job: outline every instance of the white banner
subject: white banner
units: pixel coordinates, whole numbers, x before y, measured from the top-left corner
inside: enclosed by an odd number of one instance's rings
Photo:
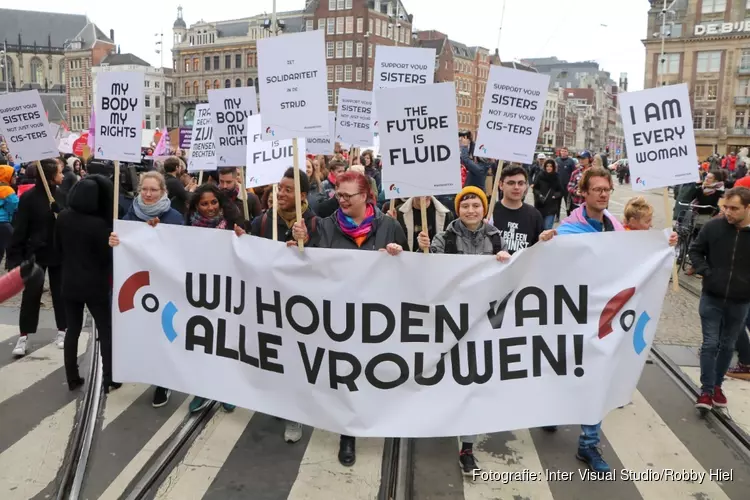
[[[699,180],[697,163],[698,159],[693,126],[693,120],[687,83],[654,88],[636,92],[620,93],[618,97],[628,154],[628,159],[633,188],[638,191],[696,182]]]
[[[379,113],[378,128],[382,151],[382,184],[387,199],[452,194],[461,192],[461,170],[455,98],[455,88],[452,81],[437,84],[384,89],[374,92]]]
[[[307,32],[287,34],[281,36],[264,38],[257,41],[258,57],[258,69],[264,140],[283,139],[329,135],[327,113],[328,109],[327,92],[327,78],[325,54],[325,35],[321,29]]]
[[[328,126],[329,134],[322,136],[315,136],[307,137],[305,141],[305,145],[308,153],[316,155],[333,155],[336,141],[332,140],[335,133],[336,113],[332,111],[328,111]]]
[[[114,249],[113,366],[115,381],[152,384],[237,405],[334,432],[363,437],[429,437],[465,435],[553,425],[596,424],[612,409],[630,402],[654,337],[672,266],[673,253],[662,231],[636,231],[559,237],[515,254],[509,264],[498,263],[494,256],[428,255],[405,252],[396,257],[377,252],[307,248],[303,254],[278,242],[219,230],[115,221],[121,244]],[[612,262],[638,263],[624,268]]]
[[[10,150],[14,156],[17,164],[57,157],[58,153],[56,141],[49,128],[49,123],[37,89],[28,91],[0,94],[0,135],[4,136]]]
[[[352,89],[340,88],[338,110],[336,124],[336,141],[345,144],[350,144],[356,147],[371,147],[374,142],[373,132],[375,128],[372,126],[373,96],[372,92]]]
[[[247,121],[249,117],[258,114],[256,91],[254,87],[241,87],[212,90],[208,90],[208,99],[210,104],[217,163],[218,168],[242,166],[246,158],[247,138]]]
[[[248,141],[246,164],[246,188],[250,188],[278,183],[287,169],[294,166],[293,159],[293,139],[263,141],[262,136],[262,121],[261,114],[248,118]],[[300,168],[304,168],[305,156],[305,140],[298,140],[298,161]]]
[[[216,148],[213,133],[213,127],[210,106],[209,104],[198,104],[195,108],[194,122],[191,136],[192,138],[188,161],[188,172],[209,171],[217,170]]]
[[[97,159],[115,160],[139,163],[141,159],[142,130],[144,90],[144,74],[135,72],[105,72],[97,75],[96,82],[97,87],[95,92],[96,148],[95,155]]]
[[[533,164],[539,129],[546,102],[550,76],[527,71],[516,70],[494,65],[490,67],[490,73],[485,93],[482,114],[477,133],[475,154],[478,156],[529,164]]]

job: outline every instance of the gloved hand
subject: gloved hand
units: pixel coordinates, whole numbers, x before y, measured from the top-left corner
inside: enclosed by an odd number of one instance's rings
[[[21,263],[19,267],[21,277],[24,282],[24,284],[28,284],[29,282],[33,282],[44,279],[44,273],[41,267],[35,263],[35,257],[33,254],[31,258]]]
[[[59,214],[62,210],[62,209],[58,204],[56,201],[54,201],[50,203],[50,207],[53,213],[55,214]]]

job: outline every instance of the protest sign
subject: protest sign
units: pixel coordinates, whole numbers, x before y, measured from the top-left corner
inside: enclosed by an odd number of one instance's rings
[[[278,140],[302,137],[329,136],[328,123],[328,111],[324,31],[320,30],[310,31],[260,39],[257,43],[258,53],[258,73],[260,81],[260,94],[262,113],[263,140]]]
[[[191,148],[192,141],[192,137],[193,129],[189,127],[180,127],[178,130],[178,145],[179,149],[186,150]]]
[[[324,136],[317,136],[307,137],[305,143],[306,141],[307,152],[316,155],[333,155],[334,151],[335,141],[332,139],[335,133],[336,113],[329,110],[328,115],[328,124],[329,134]]]
[[[372,92],[344,88],[340,88],[337,118],[336,123],[336,141],[345,144],[349,144],[359,147],[368,147],[373,145],[373,132],[374,128],[371,121],[373,108]]]
[[[690,102],[687,83],[654,88],[636,92],[623,93],[618,96],[628,154],[630,173],[634,190],[641,191],[648,189],[684,184],[698,181],[697,155]]]
[[[113,368],[115,381],[151,384],[236,405],[341,434],[365,437],[429,437],[467,435],[555,425],[596,424],[610,411],[631,401],[657,328],[674,254],[663,232],[636,231],[562,237],[515,254],[508,264],[500,264],[494,256],[424,255],[406,252],[394,257],[381,252],[307,248],[302,256],[281,243],[256,237],[237,237],[233,232],[117,221],[115,228],[121,243],[114,250]],[[625,270],[611,262],[639,262]]]
[[[246,158],[247,138],[247,118],[258,113],[256,92],[254,87],[241,87],[212,90],[208,90],[208,99],[210,107],[217,162],[217,167],[242,166]]]
[[[499,66],[490,66],[490,73],[485,93],[482,114],[477,133],[475,155],[513,162],[533,164],[539,128],[545,107],[550,77],[544,74],[511,69]]]
[[[373,90],[415,85],[432,84],[434,80],[436,50],[430,48],[400,47],[377,45],[375,59]]]
[[[23,91],[0,95],[0,132],[4,137],[17,163],[22,163],[57,157],[58,153],[55,137],[51,134],[47,117],[37,90]]]
[[[97,159],[116,160],[132,162],[141,162],[141,152],[144,85],[144,73],[128,72],[105,72],[97,75],[97,85],[95,95],[96,143],[95,155]]]
[[[292,139],[266,141],[262,140],[262,114],[248,118],[248,141],[246,165],[246,176],[245,183],[247,188],[275,184],[280,181],[287,169],[294,166],[293,157],[294,159],[293,143]],[[305,140],[298,140],[298,158],[304,158],[305,152]],[[300,168],[305,164],[300,160]]]
[[[217,166],[216,151],[210,106],[209,104],[198,104],[195,109],[195,116],[191,136],[191,146],[188,159],[188,171],[191,172],[216,170]]]
[[[455,100],[455,88],[452,81],[430,85],[391,88],[375,91],[375,100],[379,111],[378,126],[382,158],[382,184],[387,199],[449,194],[458,193],[461,189],[460,158]]]

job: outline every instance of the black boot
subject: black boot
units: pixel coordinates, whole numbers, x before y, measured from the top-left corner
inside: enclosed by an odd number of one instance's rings
[[[73,391],[84,385],[84,380],[82,377],[78,376],[77,378],[69,378],[68,381],[69,391]]]
[[[355,443],[355,438],[350,436],[344,436],[342,435],[340,439],[340,446],[338,456],[339,462],[344,466],[348,467],[353,466],[356,460]]]
[[[108,395],[110,391],[116,390],[122,387],[122,383],[118,383],[110,381],[108,382],[104,382],[103,385],[104,393]]]

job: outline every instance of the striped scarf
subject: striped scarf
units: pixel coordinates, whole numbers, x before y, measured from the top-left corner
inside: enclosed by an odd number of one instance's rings
[[[341,209],[337,210],[337,219],[342,232],[348,236],[360,247],[370,233],[375,216],[375,212],[374,205],[368,203],[366,211],[365,217],[361,224],[357,225],[352,218],[344,214]]]

